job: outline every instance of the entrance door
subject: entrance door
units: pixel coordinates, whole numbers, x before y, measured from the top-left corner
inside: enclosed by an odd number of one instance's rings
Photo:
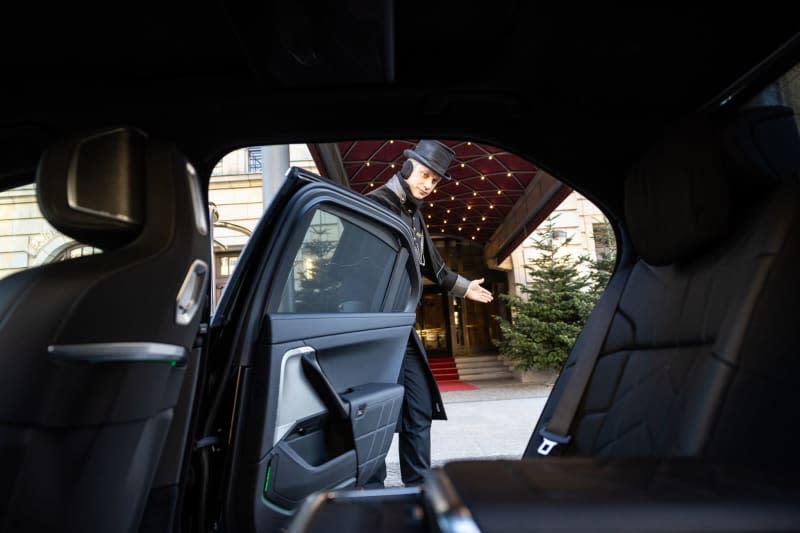
[[[416,328],[418,332],[429,357],[448,356],[452,355],[450,340],[450,328],[448,310],[447,294],[432,285],[424,287],[422,300],[417,312]]]
[[[215,302],[219,302],[222,293],[228,280],[238,261],[241,249],[233,249],[235,250],[215,251],[214,255],[215,269],[215,284],[214,288],[215,294]]]

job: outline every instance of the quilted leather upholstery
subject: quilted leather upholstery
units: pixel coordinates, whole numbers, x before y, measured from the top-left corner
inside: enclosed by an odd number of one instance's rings
[[[350,404],[351,410],[355,410],[356,415],[352,419],[352,426],[358,464],[358,484],[366,483],[378,467],[382,465],[391,445],[395,427],[402,403],[404,390],[401,385],[391,384],[377,384],[373,383],[359,387],[342,395]]]
[[[643,455],[695,455],[702,452],[726,389],[719,381],[729,382],[735,374],[745,374],[749,371],[741,367],[744,362],[759,356],[754,349],[743,350],[743,344],[730,346],[726,341],[753,312],[752,293],[761,298],[764,270],[771,283],[781,281],[775,271],[776,255],[784,248],[800,249],[800,232],[795,230],[785,237],[785,221],[796,218],[800,201],[796,191],[782,190],[765,209],[756,225],[711,260],[688,265],[655,267],[641,261],[634,267],[609,332],[587,392],[575,437],[575,451],[582,454]],[[791,329],[780,331],[779,325],[772,325],[768,334],[789,337],[795,332]],[[783,213],[791,213],[791,219],[775,220]],[[762,310],[769,313],[787,312],[783,309]],[[775,352],[759,357],[776,357]],[[775,227],[783,221],[784,228]]]
[[[769,191],[749,208],[733,203],[731,231],[704,246],[687,258],[685,245],[670,261],[656,266],[640,258],[633,267],[572,428],[573,441],[562,449],[564,454],[620,456],[700,456],[781,461],[792,454],[791,439],[769,438],[796,416],[795,390],[800,372],[797,327],[793,311],[800,299],[800,285],[796,281],[800,257],[800,188],[794,179],[762,186]],[[550,418],[579,354],[572,352],[549,400],[525,455],[535,455],[538,431]]]

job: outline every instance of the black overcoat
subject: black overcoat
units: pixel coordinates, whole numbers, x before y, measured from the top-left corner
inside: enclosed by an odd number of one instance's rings
[[[407,192],[401,185],[399,176],[395,175],[388,183],[366,195],[376,201],[404,220],[412,230],[415,236],[415,252],[418,256],[418,265],[422,274],[442,288],[460,297],[466,293],[468,281],[449,269],[433,243],[418,207],[417,203],[408,199]],[[427,355],[419,336],[413,328],[408,343],[416,346],[420,355],[425,362],[426,376],[431,396],[433,419],[446,420],[446,415],[440,393],[427,360]]]

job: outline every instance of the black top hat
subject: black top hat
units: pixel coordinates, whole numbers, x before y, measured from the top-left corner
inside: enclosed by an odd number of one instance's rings
[[[420,140],[413,150],[409,149],[404,150],[403,154],[407,157],[416,160],[447,180],[452,180],[451,176],[447,174],[447,170],[456,153],[453,150],[439,141],[433,140]]]

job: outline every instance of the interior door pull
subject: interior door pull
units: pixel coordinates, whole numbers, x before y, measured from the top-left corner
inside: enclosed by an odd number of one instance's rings
[[[314,353],[306,353],[301,356],[301,364],[305,375],[329,410],[332,414],[336,414],[344,420],[348,420],[350,416],[350,407],[349,403],[344,401],[339,394],[333,387],[321,368]]]
[[[190,265],[181,287],[176,297],[176,303],[175,322],[179,325],[186,325],[190,324],[201,305],[208,277],[208,266],[204,261],[197,259]]]

